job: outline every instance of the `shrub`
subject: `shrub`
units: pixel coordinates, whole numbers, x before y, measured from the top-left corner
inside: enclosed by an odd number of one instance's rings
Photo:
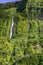
[[[12,44],[3,39],[0,39],[0,64],[3,65],[10,65],[8,64],[11,56],[12,50],[13,49]]]

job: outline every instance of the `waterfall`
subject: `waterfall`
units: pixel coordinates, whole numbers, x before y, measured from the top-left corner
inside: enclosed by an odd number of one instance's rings
[[[12,16],[12,22],[10,30],[10,40],[12,37],[12,30],[14,25],[14,21]]]

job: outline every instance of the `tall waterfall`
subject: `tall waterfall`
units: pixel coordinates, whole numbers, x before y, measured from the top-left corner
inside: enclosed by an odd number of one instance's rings
[[[14,25],[14,21],[12,16],[12,22],[10,30],[10,40],[12,37],[12,30]]]

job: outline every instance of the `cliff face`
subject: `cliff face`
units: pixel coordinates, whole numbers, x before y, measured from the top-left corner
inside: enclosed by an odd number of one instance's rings
[[[2,5],[2,9],[1,6],[0,7],[1,10],[0,10],[0,29],[2,30],[3,29],[4,32],[2,32],[2,33],[0,32],[1,33],[0,35],[0,38],[2,36],[3,37],[3,33],[5,35],[5,38],[6,36],[8,37],[9,36],[9,33],[8,33],[8,36],[7,36],[7,33],[6,34],[4,33],[5,32],[3,28],[5,28],[6,31],[6,28],[8,27],[9,30],[10,32],[10,27],[11,27],[12,17],[14,17],[14,22],[16,23],[14,24],[13,37],[15,36],[15,34],[17,35],[19,35],[19,32],[20,34],[23,34],[27,32],[27,34],[30,32],[31,29],[28,28],[32,28],[33,25],[33,22],[32,21],[36,22],[36,23],[34,23],[34,25],[37,23],[38,26],[39,28],[40,29],[40,26],[39,25],[43,24],[42,20],[43,21],[43,2],[42,1],[32,1],[32,2],[28,0],[25,1],[23,0],[24,1],[16,2],[16,3],[6,3],[6,4],[0,4],[0,5]],[[35,33],[37,32],[40,33],[41,32],[41,29],[40,32],[38,32],[38,29],[36,25],[37,31]],[[6,21],[8,21],[8,23]],[[26,28],[24,28],[25,26]],[[34,29],[35,27],[33,27]],[[26,23],[24,24],[24,23]],[[25,25],[25,24],[27,24]],[[15,25],[17,25],[15,26]],[[1,21],[2,20],[2,21]],[[9,20],[10,20],[10,21]],[[41,23],[42,22],[42,23]],[[3,23],[4,23],[4,24]],[[3,24],[3,25],[2,24]],[[7,25],[8,24],[8,25]],[[23,25],[22,24],[23,24]],[[7,25],[7,26],[6,25]],[[27,26],[27,27],[26,27]],[[19,29],[20,28],[20,29]],[[17,30],[16,30],[17,29]],[[8,31],[7,31],[8,32]],[[14,34],[15,33],[15,34]],[[17,33],[17,34],[16,33]]]
[[[43,0],[25,0],[27,1],[23,0],[22,1],[14,3],[12,3],[0,4],[0,64],[3,65],[43,65]],[[11,38],[10,36],[11,33]],[[13,21],[13,23],[11,22]],[[4,42],[4,46],[3,44]],[[13,17],[13,20],[12,19]]]

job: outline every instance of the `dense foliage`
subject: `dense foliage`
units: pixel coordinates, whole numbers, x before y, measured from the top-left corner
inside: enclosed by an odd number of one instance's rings
[[[43,65],[43,0],[22,0],[22,1],[14,3],[10,3],[0,4],[0,65]],[[12,31],[13,35],[12,33],[12,37],[10,40],[10,30],[12,22],[12,18],[13,16],[14,25]]]

